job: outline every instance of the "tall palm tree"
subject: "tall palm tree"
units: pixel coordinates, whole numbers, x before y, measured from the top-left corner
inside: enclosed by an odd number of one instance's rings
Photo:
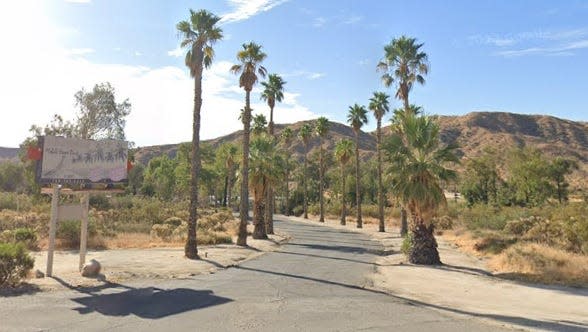
[[[249,181],[254,193],[254,231],[252,235],[254,239],[267,239],[266,228],[264,222],[264,211],[267,207],[266,197],[269,185],[277,181],[281,178],[282,166],[281,157],[276,152],[274,139],[266,135],[261,135],[254,138],[251,143],[249,171],[250,175]]]
[[[320,212],[320,216],[319,221],[324,223],[324,199],[323,195],[324,191],[324,175],[325,167],[323,157],[324,152],[323,143],[324,138],[326,138],[328,134],[330,125],[328,119],[325,117],[319,117],[315,125],[315,133],[319,138],[319,194]]]
[[[378,183],[378,206],[379,228],[379,232],[385,232],[384,211],[384,191],[382,177],[382,168],[381,145],[382,138],[381,127],[382,118],[389,110],[389,106],[388,95],[382,92],[374,92],[373,97],[370,99],[369,108],[373,113],[377,121],[377,129],[376,133],[377,143]]]
[[[194,11],[190,9],[190,19],[179,22],[176,26],[178,32],[182,39],[181,43],[181,47],[188,48],[185,59],[185,64],[190,69],[190,74],[194,79],[193,137],[192,135],[191,166],[190,209],[188,223],[188,235],[185,247],[185,257],[192,259],[198,259],[197,241],[196,237],[197,221],[198,193],[198,178],[200,171],[201,164],[200,153],[200,115],[202,103],[202,73],[204,67],[209,68],[214,57],[214,52],[212,45],[223,37],[222,29],[216,25],[221,18],[205,10]]]
[[[309,123],[305,123],[301,128],[298,134],[299,137],[303,143],[304,147],[304,152],[303,175],[302,177],[303,181],[303,194],[304,198],[303,207],[303,215],[304,219],[308,219],[308,203],[307,180],[307,158],[309,142],[312,135],[312,128]]]
[[[362,228],[361,198],[361,192],[359,158],[359,137],[360,131],[362,126],[368,122],[367,115],[367,111],[365,107],[355,104],[349,107],[349,112],[347,117],[347,121],[351,126],[355,135],[355,156],[356,194],[357,216],[357,228]]]
[[[269,74],[267,81],[261,83],[264,89],[261,95],[261,99],[266,101],[270,109],[270,119],[268,127],[268,131],[269,135],[274,136],[274,128],[273,113],[276,101],[281,102],[284,96],[283,94],[284,86],[286,83],[278,74]],[[267,234],[274,234],[273,227],[274,196],[273,188],[271,185],[268,190],[267,200],[266,219]]]
[[[267,81],[261,83],[264,89],[261,95],[261,99],[266,101],[270,109],[270,117],[268,129],[268,133],[273,136],[274,134],[274,130],[273,113],[276,102],[281,102],[285,96],[283,94],[284,90],[284,86],[286,83],[282,78],[282,77],[276,74],[269,74]]]
[[[290,157],[287,153],[284,159],[284,165],[285,193],[284,197],[285,207],[285,215],[289,217],[289,188],[290,170],[291,166],[289,161]],[[290,127],[286,127],[280,134],[280,140],[286,149],[291,143],[293,138],[293,132]]]
[[[341,201],[342,205],[341,214],[340,225],[346,225],[346,179],[345,168],[351,157],[353,153],[353,142],[346,139],[341,139],[335,147],[335,157],[340,164],[341,172]]]
[[[404,110],[408,112],[410,108],[409,98],[409,94],[415,82],[421,84],[425,83],[424,75],[429,72],[428,55],[420,50],[423,44],[418,44],[415,38],[410,38],[402,35],[400,38],[394,39],[384,47],[384,58],[377,65],[378,70],[383,71],[382,81],[386,87],[390,87],[394,82],[397,86],[395,97],[403,101]],[[401,208],[401,236],[407,235],[407,225],[406,210]]]
[[[237,54],[237,58],[240,63],[232,66],[230,70],[235,74],[240,74],[239,79],[239,86],[244,88],[245,92],[245,106],[242,116],[242,121],[244,126],[243,133],[243,152],[241,181],[240,206],[240,222],[237,243],[237,245],[246,246],[248,210],[248,170],[250,125],[251,119],[250,94],[254,86],[258,81],[258,75],[263,78],[267,75],[267,70],[260,64],[268,56],[260,49],[263,47],[253,42],[242,44],[242,49]]]
[[[445,168],[445,164],[459,162],[455,153],[456,145],[441,146],[439,126],[433,118],[425,116],[417,116],[411,115],[401,119],[402,134],[394,132],[385,145],[386,154],[394,169],[391,174],[392,182],[392,191],[400,200],[403,206],[409,211],[411,218],[412,243],[409,252],[409,262],[417,264],[441,264],[433,231],[431,219],[438,207],[447,203],[440,182],[456,178],[455,171]]]
[[[219,156],[220,160],[224,160],[224,164],[226,172],[226,205],[231,211],[232,207],[231,203],[232,199],[232,190],[233,182],[232,182],[234,174],[238,149],[233,143],[223,143],[219,148]]]

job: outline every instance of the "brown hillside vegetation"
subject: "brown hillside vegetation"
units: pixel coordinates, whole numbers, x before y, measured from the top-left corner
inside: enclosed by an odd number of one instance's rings
[[[461,116],[440,116],[439,120],[442,131],[441,136],[444,143],[455,142],[459,145],[459,154],[465,158],[478,156],[487,148],[493,148],[502,151],[521,146],[537,147],[548,157],[560,156],[577,160],[581,168],[571,176],[573,185],[585,187],[588,176],[588,123],[571,121],[543,115],[529,115],[495,112],[474,112]],[[163,154],[167,154],[171,157],[175,156],[178,144],[172,145],[152,146],[139,148],[136,154],[136,159],[145,165],[153,157]],[[332,121],[329,135],[325,142],[325,147],[332,150],[336,142],[343,138],[354,140],[353,131],[349,126]],[[294,133],[294,138],[287,148],[296,159],[302,160],[303,147],[301,141],[296,138],[300,127],[307,122],[314,124],[315,120],[309,120],[288,125],[280,124],[276,125],[276,132],[278,136],[285,127],[290,126]],[[365,160],[375,153],[375,134],[362,132],[360,136],[360,151]],[[240,146],[241,130],[227,135],[204,142],[216,147],[225,142],[232,142]],[[310,145],[311,152],[318,147],[318,138],[312,138]],[[389,133],[389,126],[384,128],[384,133]]]

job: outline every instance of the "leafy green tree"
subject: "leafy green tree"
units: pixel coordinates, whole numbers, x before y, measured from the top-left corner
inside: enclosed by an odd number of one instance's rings
[[[439,206],[447,203],[440,182],[455,179],[456,172],[444,166],[448,163],[457,163],[458,159],[454,152],[456,145],[442,146],[439,135],[439,126],[434,119],[426,116],[409,116],[402,119],[403,135],[394,132],[387,141],[384,148],[393,168],[391,173],[392,181],[392,192],[399,198],[403,205],[410,213],[412,221],[411,229],[412,235],[411,247],[409,251],[409,262],[416,264],[441,264],[440,260],[431,219]]]
[[[488,151],[481,156],[476,158],[471,158],[466,162],[464,176],[460,190],[462,194],[470,206],[477,203],[489,204],[498,202],[498,194],[499,184],[501,180],[498,174],[498,172],[495,154]]]
[[[319,117],[316,122],[314,130],[319,139],[319,192],[320,212],[320,216],[319,221],[324,223],[324,174],[325,170],[324,157],[324,153],[323,140],[327,137],[330,127],[329,120],[325,117]]]
[[[515,199],[517,204],[524,206],[538,206],[544,203],[552,194],[554,189],[549,180],[549,162],[544,158],[539,150],[531,148],[524,148],[511,151],[507,167],[509,171],[510,175],[507,181],[514,190]]]
[[[170,159],[166,154],[161,156],[157,157],[150,160],[144,174],[144,185],[150,186],[153,190],[156,196],[163,200],[170,200],[174,197],[176,179],[175,178],[175,171],[177,164],[175,159]]]
[[[382,134],[381,130],[382,118],[389,110],[389,96],[382,92],[374,92],[373,96],[370,100],[368,108],[372,111],[377,122],[376,136],[377,140],[377,156],[378,168],[377,172],[378,184],[378,206],[379,228],[379,232],[385,232],[384,207],[385,193],[382,178],[382,161],[381,150]]]
[[[579,168],[578,164],[576,161],[560,157],[556,157],[550,164],[547,172],[549,177],[555,188],[555,196],[560,204],[568,201],[568,192],[569,184],[565,177],[570,174],[575,170]]]
[[[312,134],[312,128],[309,123],[305,123],[301,128],[298,134],[299,139],[301,140],[304,146],[304,153],[303,174],[302,178],[304,198],[303,207],[303,215],[304,219],[308,219],[308,185],[307,187],[308,179],[308,171],[307,173],[308,165],[308,149],[310,141]]]
[[[261,64],[265,59],[268,56],[261,50],[262,46],[252,42],[242,45],[242,49],[237,54],[237,59],[241,63],[231,66],[231,72],[235,74],[239,74],[239,86],[244,88],[246,94],[245,99],[245,106],[242,116],[242,121],[244,126],[243,133],[243,159],[241,165],[242,172],[241,176],[240,213],[240,221],[237,245],[246,246],[248,209],[248,197],[249,143],[251,115],[250,100],[250,94],[254,86],[258,81],[258,75],[263,78],[267,75],[267,70]]]
[[[362,228],[361,198],[360,172],[359,149],[359,136],[362,126],[368,123],[367,115],[367,111],[365,107],[355,104],[349,107],[349,109],[347,117],[347,121],[352,128],[355,135],[355,168],[356,190],[357,219],[357,228]]]
[[[225,202],[227,207],[232,208],[231,201],[232,203],[232,194],[233,180],[235,169],[238,164],[237,159],[238,151],[238,147],[232,143],[227,143],[222,144],[219,148],[217,155],[217,159],[224,167],[224,172],[226,181],[225,192]]]
[[[13,192],[21,192],[25,189],[26,185],[25,178],[25,170],[22,164],[11,162],[2,162],[0,165],[0,191]]]
[[[384,47],[384,58],[377,64],[377,69],[384,72],[382,76],[382,81],[387,88],[395,84],[397,87],[395,97],[403,101],[405,113],[410,113],[411,106],[409,102],[409,94],[415,82],[421,84],[425,83],[424,75],[429,71],[428,57],[426,53],[421,51],[422,44],[418,44],[415,38],[410,38],[402,35],[400,38],[393,39],[389,44]],[[407,227],[406,210],[401,209],[401,236],[407,235]]]
[[[275,183],[281,179],[283,170],[281,157],[276,152],[274,138],[265,135],[261,135],[254,138],[251,143],[250,156],[250,176],[249,180],[254,193],[254,231],[252,235],[255,239],[267,239],[266,227],[264,220],[265,210],[267,207],[267,190],[270,184]]]
[[[143,185],[144,179],[144,174],[145,168],[142,163],[137,163],[129,170],[128,175],[128,181],[127,192],[133,195],[135,195],[140,192],[140,190]]]
[[[182,39],[181,43],[181,47],[188,48],[185,59],[185,64],[189,68],[191,77],[194,77],[194,95],[193,128],[191,161],[190,211],[188,223],[188,235],[185,247],[185,254],[188,259],[198,259],[197,240],[196,236],[197,222],[198,195],[199,187],[198,179],[201,165],[200,150],[200,133],[201,117],[202,95],[202,78],[203,68],[210,68],[214,57],[214,50],[212,45],[223,38],[223,33],[221,28],[217,25],[221,18],[206,10],[201,10],[197,11],[190,10],[190,16],[189,20],[185,20],[178,23],[176,27]]]
[[[345,226],[346,222],[346,179],[345,168],[351,158],[353,151],[353,142],[346,139],[342,139],[336,144],[335,149],[335,157],[340,164],[341,176],[341,215],[340,224]]]
[[[86,92],[83,88],[75,94],[76,106],[79,108],[76,129],[76,136],[86,139],[101,139],[105,138],[125,140],[125,131],[126,118],[130,113],[131,109],[131,105],[128,98],[118,104],[115,99],[115,91],[109,82],[106,83],[96,84],[91,92]]]

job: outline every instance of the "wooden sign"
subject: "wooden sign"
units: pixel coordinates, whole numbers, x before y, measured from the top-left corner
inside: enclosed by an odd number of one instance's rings
[[[58,206],[57,217],[57,221],[77,220],[78,221],[82,219],[84,211],[83,210],[82,206],[79,204],[69,204],[65,205],[60,205]]]

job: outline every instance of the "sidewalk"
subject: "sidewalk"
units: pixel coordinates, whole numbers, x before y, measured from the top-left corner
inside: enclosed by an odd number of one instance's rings
[[[339,221],[328,219],[324,225],[337,228],[367,233],[384,245],[386,255],[376,259],[376,272],[373,278],[373,287],[387,292],[394,296],[441,311],[499,321],[516,327],[537,330],[553,330],[588,331],[588,289],[522,283],[499,278],[492,275],[485,265],[484,261],[461,252],[441,238],[437,237],[441,259],[444,265],[440,266],[421,266],[409,264],[403,254],[399,252],[402,242],[397,229],[383,233],[378,233],[376,224],[365,224],[363,229],[355,229],[355,222],[348,222],[347,226],[339,226]],[[315,223],[319,222],[306,220]]]

